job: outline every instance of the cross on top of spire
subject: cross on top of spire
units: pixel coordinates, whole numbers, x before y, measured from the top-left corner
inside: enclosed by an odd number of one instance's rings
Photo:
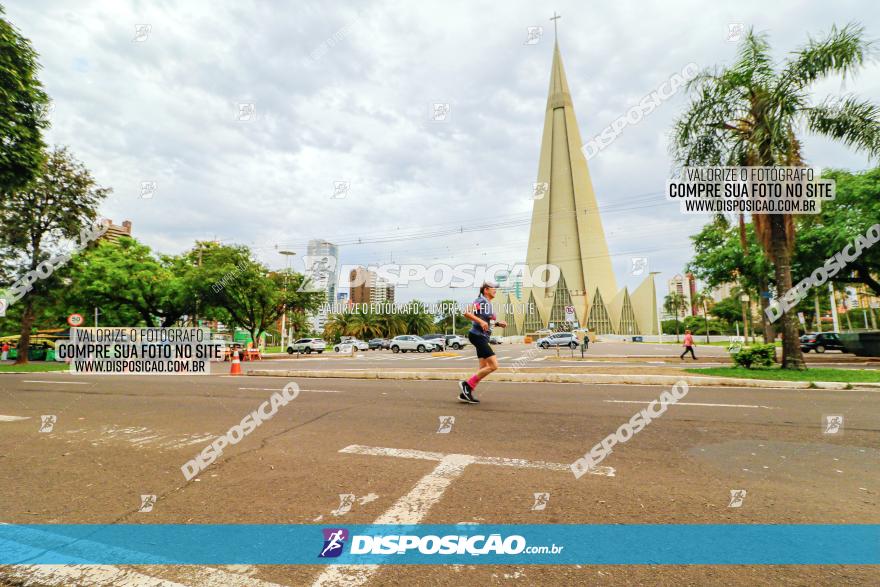
[[[549,19],[553,21],[554,27],[554,40],[556,40],[558,31],[557,28],[557,20],[562,17],[560,16],[562,15],[557,15],[555,11],[554,12],[554,16]]]

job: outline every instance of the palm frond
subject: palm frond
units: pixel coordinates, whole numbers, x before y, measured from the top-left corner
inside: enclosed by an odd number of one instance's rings
[[[842,101],[826,100],[823,104],[807,109],[805,113],[808,129],[812,132],[836,139],[857,150],[867,151],[869,156],[876,157],[880,156],[880,107],[867,101],[860,101],[853,97],[848,97]]]
[[[874,44],[864,38],[864,27],[851,22],[840,29],[833,25],[827,37],[821,40],[809,39],[807,45],[794,53],[794,58],[790,60],[780,76],[778,90],[783,93],[787,93],[794,89],[803,89],[815,81],[831,74],[841,74],[845,77],[853,73],[863,65],[865,60],[873,51]]]
[[[764,85],[775,77],[774,65],[770,53],[770,47],[765,33],[756,33],[751,28],[737,48],[737,58],[734,64],[726,71],[731,87],[748,87],[758,85]]]

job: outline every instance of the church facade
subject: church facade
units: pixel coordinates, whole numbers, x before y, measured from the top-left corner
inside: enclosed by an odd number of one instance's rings
[[[528,335],[544,329],[564,331],[587,327],[593,333],[626,335],[657,334],[658,320],[655,283],[651,274],[631,293],[627,288],[618,289],[586,159],[581,149],[582,144],[559,47],[555,44],[533,207],[526,262],[531,271],[545,264],[559,267],[559,280],[544,287],[525,287],[519,301],[510,294],[499,296],[497,305],[515,309],[505,317],[509,324],[504,335]]]

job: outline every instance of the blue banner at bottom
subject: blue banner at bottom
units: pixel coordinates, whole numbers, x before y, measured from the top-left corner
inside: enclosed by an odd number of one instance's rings
[[[762,565],[767,564],[880,565],[880,525],[415,525],[411,526],[389,525],[52,525],[0,525],[0,564],[164,564],[211,565],[234,564],[274,565],[335,564],[402,564],[681,565]]]

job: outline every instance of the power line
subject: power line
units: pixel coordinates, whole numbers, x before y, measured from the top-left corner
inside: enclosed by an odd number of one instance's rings
[[[487,223],[468,225],[460,224],[456,226],[451,223],[435,225],[432,229],[422,228],[414,228],[402,233],[397,231],[385,234],[379,233],[371,237],[347,237],[351,240],[346,240],[341,236],[322,238],[338,246],[344,246],[387,243],[439,237],[523,226],[529,224],[535,219],[540,219],[545,217],[549,220],[568,217],[581,211],[567,211],[546,214],[532,215],[515,215],[509,216],[510,220],[504,220]],[[621,206],[588,208],[582,209],[584,213],[596,212],[603,210],[608,214],[638,209],[643,209],[665,205],[665,201],[656,203],[637,206]],[[277,244],[289,247],[300,247],[307,246],[308,241],[285,241]],[[447,225],[450,228],[439,228]],[[662,193],[656,191],[654,195]]]

